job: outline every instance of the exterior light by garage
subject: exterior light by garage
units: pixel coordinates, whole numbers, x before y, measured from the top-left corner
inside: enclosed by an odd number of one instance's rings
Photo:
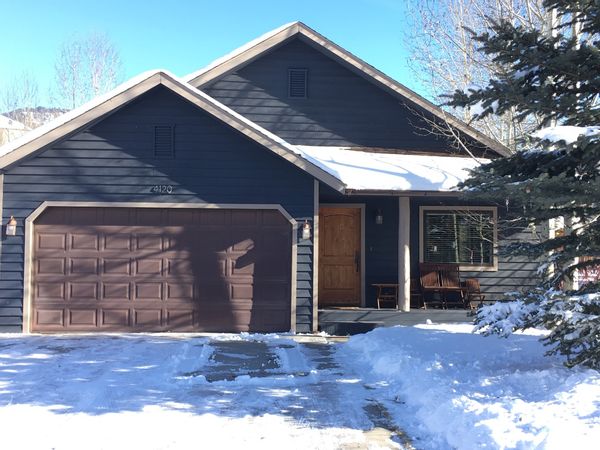
[[[302,227],[302,239],[307,240],[309,240],[311,237],[311,227],[307,220],[305,221]]]
[[[6,236],[15,236],[16,234],[17,222],[16,220],[12,215],[7,223],[5,232]]]
[[[383,223],[383,213],[381,209],[378,209],[376,212],[375,219],[375,223],[378,225],[382,225]]]

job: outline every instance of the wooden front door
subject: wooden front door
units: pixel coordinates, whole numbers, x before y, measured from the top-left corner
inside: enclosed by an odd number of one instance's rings
[[[319,219],[319,303],[320,307],[335,306],[361,306],[361,209],[354,207],[321,207]]]

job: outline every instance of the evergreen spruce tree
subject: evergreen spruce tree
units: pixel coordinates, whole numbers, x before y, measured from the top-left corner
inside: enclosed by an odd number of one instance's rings
[[[534,117],[540,123],[536,132],[522,138],[519,151],[511,156],[497,159],[477,169],[461,187],[468,198],[494,202],[503,208],[504,223],[516,228],[535,227],[540,230],[552,219],[563,218],[571,225],[565,234],[534,242],[518,242],[499,249],[507,255],[522,255],[542,261],[543,281],[538,288],[520,295],[521,308],[495,306],[480,312],[478,316],[479,326],[487,326],[488,333],[504,333],[508,322],[515,329],[542,325],[552,330],[545,343],[555,346],[549,352],[567,355],[567,366],[584,365],[600,369],[600,284],[588,284],[578,292],[565,292],[565,283],[576,271],[600,265],[600,2],[596,0],[546,0],[545,7],[556,14],[556,27],[551,35],[521,28],[505,21],[495,22],[487,32],[475,36],[483,52],[491,56],[503,69],[484,87],[455,92],[450,98],[449,105],[477,110],[479,118],[514,108],[522,119]]]

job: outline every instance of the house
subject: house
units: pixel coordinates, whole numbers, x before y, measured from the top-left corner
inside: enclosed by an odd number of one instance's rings
[[[15,120],[0,114],[0,146],[11,141],[16,139],[26,133],[28,129],[25,125]]]
[[[410,311],[410,278],[415,276],[419,261],[458,262],[468,276],[477,276],[489,298],[532,282],[536,264],[498,259],[494,251],[499,239],[515,238],[496,231],[496,206],[466,204],[452,188],[482,159],[506,155],[506,149],[298,21],[271,32],[183,79],[164,71],[144,73],[94,101],[68,113],[0,149],[0,199],[4,229],[0,252],[0,327],[5,331],[44,332],[97,331],[317,331],[319,307],[376,305],[374,283],[399,283],[399,304],[404,311]],[[430,132],[432,124],[446,127],[460,137],[471,155],[456,148],[453,140]],[[474,228],[467,215],[491,226]],[[14,236],[7,231],[11,216],[17,224]]]

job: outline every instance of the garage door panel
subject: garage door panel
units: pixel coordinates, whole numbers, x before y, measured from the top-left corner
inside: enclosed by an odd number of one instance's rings
[[[123,235],[121,234],[106,234],[104,240],[104,250],[121,250],[126,251],[130,250],[131,240],[128,233]]]
[[[163,247],[162,235],[150,234],[137,234],[134,238],[137,250],[147,250],[162,251]]]
[[[95,258],[70,258],[70,274],[98,274],[98,260]]]
[[[46,258],[42,257],[37,260],[37,268],[36,270],[37,274],[44,275],[55,274],[66,275],[65,271],[66,263],[66,258]]]
[[[79,282],[70,282],[69,285],[69,300],[73,301],[92,300],[98,300],[98,287],[97,283]]]
[[[167,284],[166,300],[178,300],[180,301],[185,300],[189,302],[192,302],[194,298],[194,285],[193,281],[184,282],[168,283]]]
[[[190,276],[194,274],[192,266],[191,254],[188,259],[183,259],[167,258],[167,275],[175,277]]]
[[[166,325],[167,329],[180,330],[188,331],[198,327],[198,322],[197,318],[198,314],[197,312],[191,309],[168,309],[166,316]]]
[[[35,312],[35,324],[39,326],[50,327],[64,327],[64,316],[63,309],[52,309],[38,308]]]
[[[75,327],[96,328],[97,326],[97,309],[68,309],[67,312],[68,322],[69,326]]]
[[[66,234],[46,233],[40,233],[38,236],[37,248],[41,250],[66,250]]]
[[[70,246],[71,250],[99,250],[99,236],[96,234],[70,234],[70,240],[69,238]]]
[[[274,302],[278,304],[283,302],[281,300],[287,297],[290,290],[290,286],[287,282],[275,281],[264,281],[254,287],[255,298],[255,302],[259,303],[266,302],[264,303]]]
[[[157,330],[161,329],[162,325],[162,309],[141,309],[137,308],[134,310],[133,319],[134,319],[133,326],[137,328],[141,328],[153,330]]]
[[[47,218],[44,212],[34,226],[34,276],[32,331],[286,331],[290,328],[291,259],[292,227],[278,211],[162,209],[150,211],[122,208],[87,208],[95,211],[82,214],[75,208],[48,208],[52,213]]]
[[[37,283],[37,287],[36,291],[37,297],[40,301],[54,300],[65,300],[65,294],[64,283],[58,282],[44,282],[42,281]]]
[[[106,275],[127,276],[131,274],[130,263],[130,259],[118,258],[103,258],[102,264],[103,270],[103,274]]]
[[[163,296],[162,291],[162,283],[135,283],[135,300],[162,300]]]
[[[241,258],[229,260],[230,271],[228,272],[233,276],[252,276],[255,272],[255,263],[250,258],[240,257]]]
[[[130,300],[130,283],[103,283],[103,299],[108,299],[112,300],[117,299]]]
[[[129,327],[130,311],[129,309],[116,308],[112,309],[101,309],[101,321],[100,326],[107,327],[114,327],[125,328]]]
[[[158,275],[162,275],[162,269],[163,263],[162,259],[157,259],[147,258],[145,259],[137,259],[135,262],[136,272],[137,274]]]

